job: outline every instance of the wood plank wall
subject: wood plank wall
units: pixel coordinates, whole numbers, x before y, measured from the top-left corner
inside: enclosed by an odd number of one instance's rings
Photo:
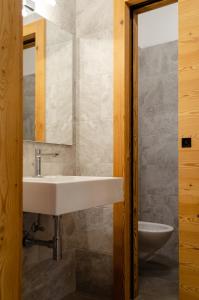
[[[22,219],[22,119],[23,121],[22,112],[22,28],[21,5],[21,1],[11,0],[1,0],[0,3],[0,300],[16,300],[21,299],[21,260],[22,238],[22,227],[21,223]]]
[[[199,299],[199,0],[179,0],[179,195],[180,239],[180,300],[195,300]],[[181,137],[192,137],[192,148],[181,148]]]

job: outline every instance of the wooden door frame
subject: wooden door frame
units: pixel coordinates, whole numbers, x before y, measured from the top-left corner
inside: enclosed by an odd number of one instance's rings
[[[139,0],[114,0],[114,176],[124,176],[124,202],[114,205],[114,248],[113,253],[114,275],[114,300],[130,300],[131,288],[131,261],[135,267],[138,271],[138,189],[138,95],[138,28],[137,26],[138,14],[150,10],[168,5],[177,2],[177,0],[157,0],[153,1]],[[135,270],[132,276],[134,288],[133,287],[134,297],[138,296],[138,274]],[[134,249],[132,259],[131,254],[132,244]],[[134,12],[132,21],[131,14],[132,9]],[[133,134],[131,131],[132,123],[134,128]],[[133,46],[132,43],[132,27],[133,29]],[[132,223],[134,229],[131,233]],[[131,68],[133,62],[133,70]],[[132,203],[132,196],[133,198],[133,206]],[[133,184],[133,191],[131,187]],[[131,88],[132,84],[133,90]]]
[[[21,300],[22,252],[22,159],[22,143],[23,139],[22,132],[22,122],[23,118],[22,109],[22,12],[22,1],[10,0],[1,0],[0,9],[0,37],[1,35],[0,44],[0,299],[5,300]]]
[[[46,99],[46,94],[45,90],[46,82],[46,20],[43,18],[23,26],[23,41],[26,42],[34,40],[36,52],[35,59],[35,141],[40,142],[45,142],[46,116],[46,103],[45,105]],[[26,46],[27,49],[27,43]]]

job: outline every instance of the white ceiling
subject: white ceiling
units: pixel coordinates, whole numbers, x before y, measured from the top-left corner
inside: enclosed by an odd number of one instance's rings
[[[162,8],[156,9],[139,15],[138,19],[139,41],[139,47],[143,48],[172,41],[178,40],[178,5],[177,3],[169,5]]]

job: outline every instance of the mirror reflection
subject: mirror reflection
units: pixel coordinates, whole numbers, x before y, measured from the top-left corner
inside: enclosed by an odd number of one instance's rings
[[[70,18],[65,17],[70,13],[66,3],[59,1],[33,1],[25,0],[23,10],[23,61],[24,65],[23,69],[24,91],[24,140],[27,140],[57,144],[72,145],[72,114],[73,92],[73,42],[74,38],[73,31],[73,27]]]
[[[24,113],[23,117],[24,131],[24,139],[26,140],[30,140],[35,141],[35,125],[34,127],[35,121],[35,44],[33,47],[29,48],[24,48],[23,53],[23,58],[24,62],[23,67],[24,89]]]

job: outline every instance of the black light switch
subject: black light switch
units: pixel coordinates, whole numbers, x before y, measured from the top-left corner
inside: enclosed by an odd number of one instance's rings
[[[192,146],[192,140],[189,136],[189,138],[182,138],[182,148],[191,148]]]

